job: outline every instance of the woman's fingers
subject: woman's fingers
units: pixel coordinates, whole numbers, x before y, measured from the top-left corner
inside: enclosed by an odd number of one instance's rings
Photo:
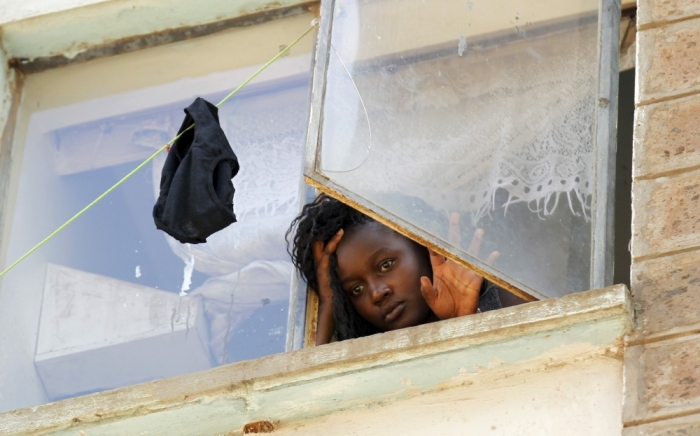
[[[484,229],[477,229],[475,233],[469,248],[468,253],[474,257],[478,257],[482,242],[484,234]]]
[[[332,254],[334,253],[344,233],[343,229],[341,229],[328,241],[328,243],[324,244],[323,241],[315,241],[312,248],[315,262],[318,263],[322,261],[324,257],[328,258]]]
[[[460,217],[459,213],[452,213],[450,217],[449,226],[448,241],[453,245],[457,247],[461,247]]]
[[[317,274],[318,291],[321,301],[332,301],[332,296],[333,292],[330,286],[330,257],[335,251],[344,233],[341,228],[327,243],[320,241],[314,241],[312,249],[313,249],[314,261]]]
[[[432,307],[437,297],[437,293],[432,284],[429,278],[423,275],[420,280],[421,282],[421,291],[428,305]]]
[[[486,261],[486,264],[492,266],[499,257],[500,255],[501,254],[497,251],[493,251],[489,256]]]
[[[330,240],[326,245],[324,249],[324,254],[329,255],[335,252],[339,243],[342,238],[344,233],[344,229],[340,229]]]
[[[446,261],[445,257],[437,253],[430,249],[428,249],[430,257],[431,266],[432,266],[434,273],[436,268],[437,267],[438,267],[446,262]]]

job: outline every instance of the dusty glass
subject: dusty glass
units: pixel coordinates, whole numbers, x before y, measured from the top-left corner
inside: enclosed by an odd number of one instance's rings
[[[302,159],[308,111],[309,43],[275,63],[257,80],[219,109],[220,122],[242,166],[235,180],[234,208],[238,222],[209,237],[207,244],[183,245],[155,228],[151,213],[159,191],[160,171],[165,159],[164,153],[2,279],[0,302],[0,412],[175,375],[285,351],[292,268],[283,235],[306,197],[301,185]],[[183,109],[198,95],[216,103],[279,50],[277,43],[260,48],[260,58],[216,63],[216,50],[251,44],[237,31],[94,63],[68,67],[71,77],[62,69],[28,77],[15,146],[18,152],[13,165],[12,204],[5,214],[10,236],[2,241],[6,265],[73,215],[175,135],[184,117]],[[308,17],[272,27],[275,41],[287,42],[309,25]],[[191,279],[185,277],[188,264],[194,264]]]
[[[505,280],[537,297],[554,297],[590,288],[596,97],[598,86],[598,0],[524,2],[517,0],[445,0],[441,1],[407,0],[358,1],[335,0],[329,36],[320,46],[326,56],[323,104],[320,114],[317,157],[307,174],[318,182],[344,191],[347,196],[370,205],[446,243],[467,260],[473,259],[466,251],[477,227],[486,231],[479,259],[483,260],[494,250],[501,254],[493,266]],[[461,241],[448,240],[449,217],[456,212],[460,217]]]

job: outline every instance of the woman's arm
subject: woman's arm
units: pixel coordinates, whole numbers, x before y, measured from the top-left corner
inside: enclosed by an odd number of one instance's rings
[[[317,329],[316,336],[316,346],[330,343],[332,337],[335,329],[333,314],[333,302],[319,300],[319,308]]]
[[[316,290],[319,296],[319,308],[316,338],[316,345],[322,345],[330,342],[335,330],[335,325],[333,315],[333,292],[331,287],[330,268],[330,257],[335,251],[343,235],[343,231],[341,228],[326,245],[321,240],[314,243],[313,250],[317,284],[319,289]]]

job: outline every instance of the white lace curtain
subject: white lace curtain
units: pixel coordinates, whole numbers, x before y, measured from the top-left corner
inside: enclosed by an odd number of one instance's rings
[[[378,191],[399,192],[423,199],[436,210],[470,212],[474,222],[497,207],[506,209],[513,202],[527,202],[534,213],[542,217],[550,215],[557,206],[569,207],[573,215],[588,219],[590,204],[597,76],[596,49],[597,21],[585,18],[532,38],[510,40],[463,56],[464,48],[456,40],[453,49],[441,48],[434,55],[426,54],[410,62],[397,54],[390,59],[363,60],[353,64],[355,54],[375,36],[355,10],[347,6],[339,20],[347,36],[331,50],[324,114],[322,171],[328,171],[337,182],[369,198]],[[495,192],[500,189],[507,191],[510,198],[503,204],[495,205]]]

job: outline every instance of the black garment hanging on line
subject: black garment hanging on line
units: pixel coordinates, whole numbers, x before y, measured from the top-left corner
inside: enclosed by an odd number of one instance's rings
[[[236,218],[233,209],[233,197],[235,190],[231,180],[239,171],[238,161],[219,124],[218,107],[198,97],[185,111],[186,115],[178,134],[194,123],[194,128],[186,132],[173,144],[162,170],[160,186],[160,193],[153,210],[153,216],[157,228],[164,231],[182,243],[205,243],[207,237],[235,222]]]

